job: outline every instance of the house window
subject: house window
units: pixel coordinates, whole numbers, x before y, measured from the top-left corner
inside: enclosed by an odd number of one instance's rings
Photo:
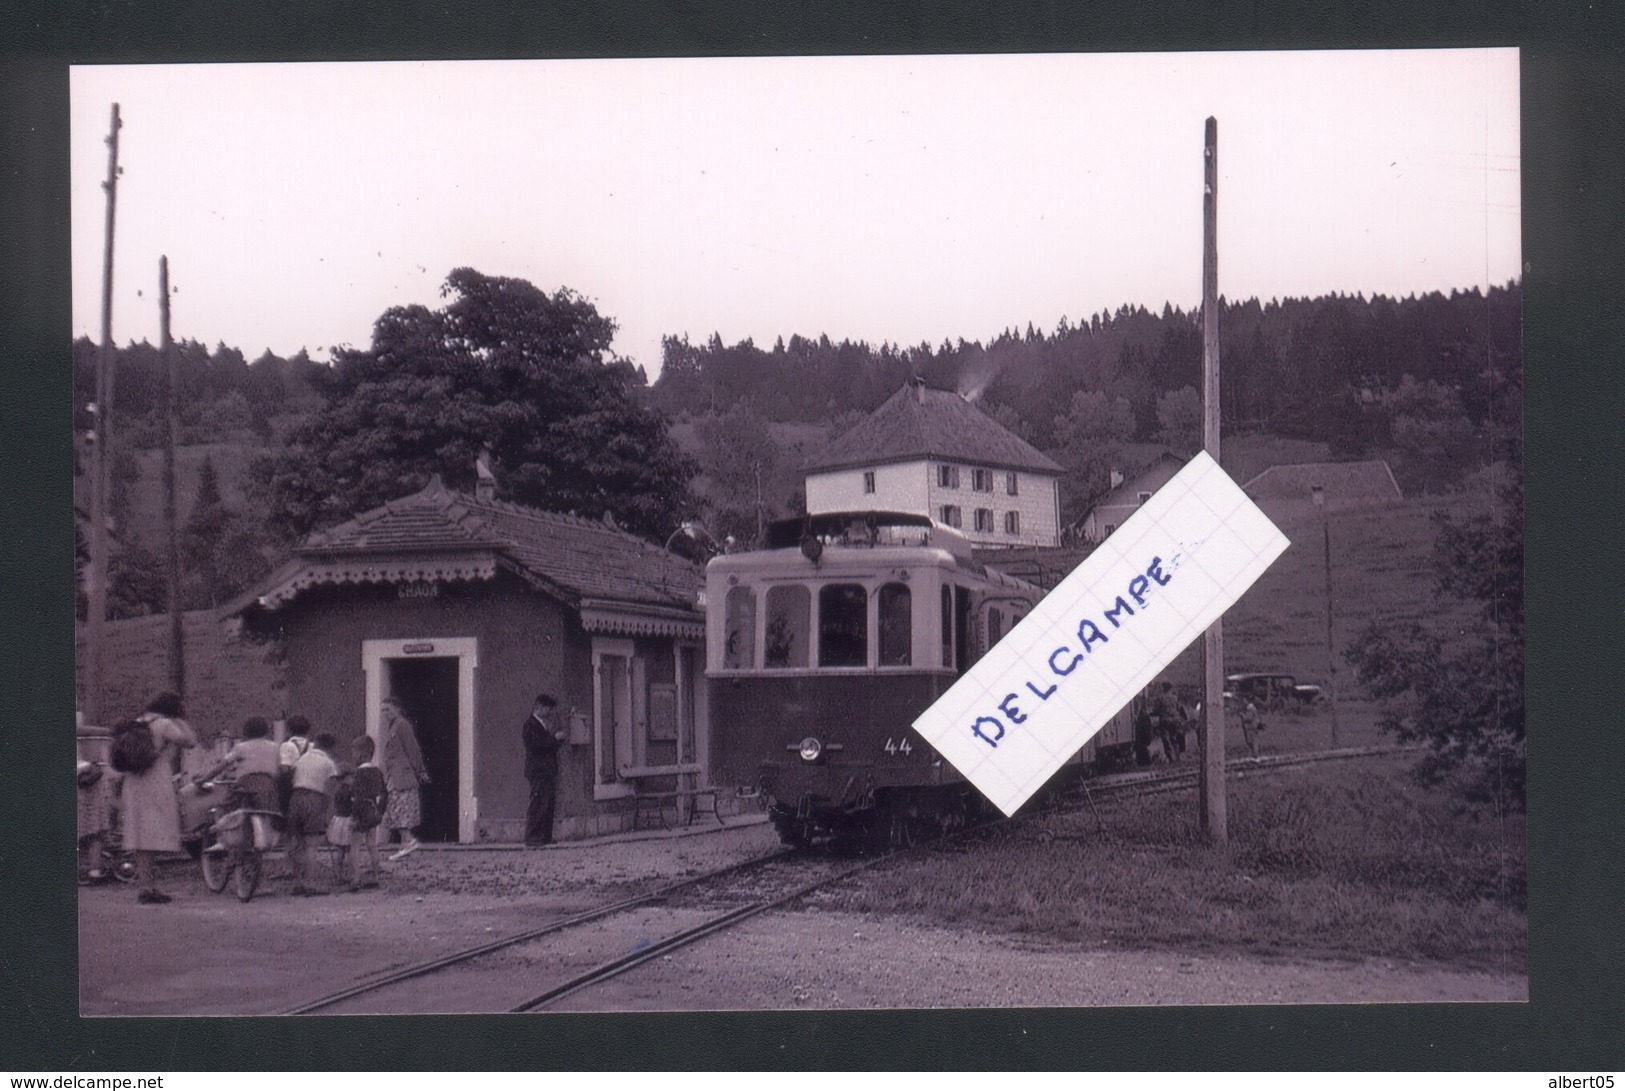
[[[868,625],[867,592],[863,586],[855,584],[829,584],[819,590],[819,665],[823,667],[864,667],[868,661],[867,647]]]
[[[979,508],[974,510],[974,528],[977,533],[994,533],[994,514],[991,509]]]
[[[1019,512],[1015,511],[1009,511],[1005,513],[1004,522],[1004,529],[1006,534],[1011,535],[1020,535],[1020,527]]]
[[[945,464],[938,464],[938,484],[940,488],[958,489],[960,485],[959,467]]]
[[[972,487],[975,492],[993,492],[993,473],[990,469],[974,468],[972,472]]]
[[[1108,523],[1104,527],[1103,535],[1108,536],[1116,530],[1116,524]]]
[[[863,474],[863,492],[866,494],[874,494],[876,490],[875,471],[865,471]]]
[[[764,643],[764,667],[771,669],[805,668],[808,664],[808,641],[810,622],[810,592],[805,586],[790,585],[771,588],[766,597],[766,625]]]
[[[911,664],[912,624],[911,592],[908,586],[900,583],[892,583],[881,586],[878,598],[879,666],[907,666]]]
[[[756,603],[754,591],[749,587],[737,586],[729,589],[726,600],[725,640],[723,662],[724,669],[750,669],[756,664],[754,655]]]
[[[940,522],[951,527],[958,528],[962,527],[962,518],[960,506],[955,505],[943,505],[940,510]]]
[[[1018,495],[1018,477],[1017,473],[1012,471],[1006,473],[1006,494],[1012,496]]]
[[[1138,491],[1138,503],[1142,505],[1150,499],[1153,494],[1149,491]]]

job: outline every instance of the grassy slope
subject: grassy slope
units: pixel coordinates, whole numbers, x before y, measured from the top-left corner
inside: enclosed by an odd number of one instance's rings
[[[1404,759],[1394,757],[1289,770],[1233,783],[1230,789],[1230,859],[1208,849],[1197,829],[1194,792],[1102,802],[1103,832],[1088,811],[1036,820],[953,854],[929,854],[867,874],[824,900],[846,910],[910,913],[939,924],[1061,940],[1091,947],[1173,949],[1185,954],[1249,954],[1268,957],[1391,958],[1445,962],[1457,967],[1515,974],[1526,973],[1525,843],[1522,817],[1500,823],[1459,810],[1449,793],[1423,791],[1403,776]]]
[[[278,669],[269,659],[267,646],[231,641],[211,611],[201,611],[184,614],[184,636],[188,684],[187,707],[189,721],[206,737],[226,727],[236,729],[247,716],[260,715],[275,719],[284,712],[284,695]],[[168,617],[156,616],[109,623],[107,667],[110,716],[121,717],[137,714],[154,694],[168,687]],[[84,636],[80,628],[78,653],[82,656]]]

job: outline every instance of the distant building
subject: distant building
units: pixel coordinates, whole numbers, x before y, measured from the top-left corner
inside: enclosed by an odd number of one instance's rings
[[[916,378],[908,383],[870,415],[804,464],[808,513],[886,509],[921,514],[959,530],[977,547],[1059,545],[1058,479],[1063,468],[956,393],[932,389]]]
[[[1182,468],[1187,461],[1165,450],[1149,463],[1126,475],[1112,472],[1113,486],[1095,499],[1086,515],[1076,525],[1081,536],[1086,542],[1099,543],[1106,538]]]
[[[1389,465],[1383,459],[1354,462],[1290,464],[1271,467],[1244,483],[1243,490],[1271,517],[1287,517],[1308,513],[1319,507],[1329,510],[1396,503],[1404,498]]]
[[[452,492],[435,479],[423,489],[307,539],[284,567],[224,612],[254,631],[284,642],[289,708],[344,742],[363,732],[378,736],[382,698],[396,696],[414,721],[431,778],[422,796],[425,838],[446,841],[518,841],[522,835],[528,795],[520,730],[539,691],[554,694],[572,732],[560,755],[556,828],[559,838],[580,837],[626,829],[635,822],[635,780],[664,777],[703,784],[709,746],[704,670],[703,571],[686,560],[604,523],[496,501],[483,474],[479,496]]]

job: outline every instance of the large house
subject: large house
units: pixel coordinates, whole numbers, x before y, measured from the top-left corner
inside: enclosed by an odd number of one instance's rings
[[[1057,482],[1063,468],[956,393],[932,389],[914,378],[866,418],[810,459],[804,467],[808,514],[884,509],[925,515],[963,532],[976,547],[1059,545],[1059,503]]]
[[[483,479],[478,496],[450,491],[436,478],[425,488],[307,539],[283,568],[225,612],[250,630],[283,643],[290,711],[302,713],[344,742],[363,732],[378,737],[382,698],[396,696],[414,721],[431,778],[422,796],[425,838],[459,842],[520,840],[528,797],[520,732],[537,692],[553,693],[569,719],[570,739],[561,750],[555,830],[561,839],[613,832],[635,823],[637,785],[700,787],[709,758],[704,663],[703,573],[696,565],[605,523],[496,501]]]

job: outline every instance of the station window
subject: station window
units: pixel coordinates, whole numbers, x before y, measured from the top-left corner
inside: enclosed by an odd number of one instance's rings
[[[876,488],[875,471],[865,471],[863,474],[863,492],[866,494],[875,494]]]
[[[993,473],[990,469],[974,468],[972,472],[972,487],[975,492],[993,492]]]
[[[1020,535],[1020,527],[1019,512],[1015,511],[1009,511],[1005,513],[1004,524],[1005,533],[1009,535]]]
[[[1013,496],[1018,495],[1018,476],[1016,472],[1012,471],[1006,473],[1006,494]]]
[[[810,622],[810,592],[805,586],[788,585],[771,588],[766,597],[766,629],[764,643],[764,667],[771,669],[803,668],[808,666],[808,642]]]
[[[755,666],[755,627],[756,599],[753,589],[742,586],[737,586],[729,589],[726,599],[725,638],[723,665],[725,669],[749,669]]]
[[[991,509],[979,508],[974,510],[974,527],[976,532],[983,533],[994,533],[994,514]]]
[[[938,464],[938,485],[942,488],[958,489],[960,485],[959,467],[946,464]]]
[[[956,505],[942,505],[941,510],[940,522],[948,526],[958,528],[962,527],[962,517],[961,508]]]
[[[907,666],[911,664],[912,624],[911,592],[908,586],[900,583],[892,583],[881,586],[878,595],[879,666]]]
[[[868,665],[867,641],[868,629],[867,592],[863,586],[855,584],[829,584],[819,590],[819,665],[825,667],[863,667]]]

